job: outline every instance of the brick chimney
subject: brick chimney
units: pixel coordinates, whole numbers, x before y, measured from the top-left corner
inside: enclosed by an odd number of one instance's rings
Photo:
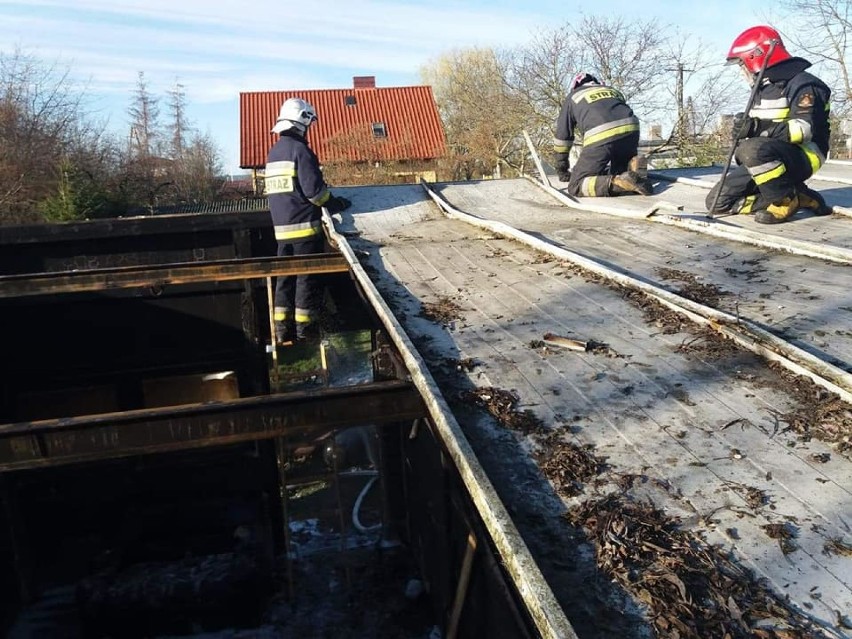
[[[375,76],[354,76],[353,81],[354,89],[376,89],[375,80]]]

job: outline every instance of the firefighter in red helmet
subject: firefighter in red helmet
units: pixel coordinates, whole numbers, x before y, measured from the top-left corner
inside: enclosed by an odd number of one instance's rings
[[[556,130],[553,144],[554,162],[560,180],[568,183],[567,191],[572,195],[600,197],[633,193],[649,196],[653,189],[644,172],[645,158],[637,154],[640,130],[639,122],[621,92],[603,84],[593,76],[584,72],[575,76],[556,122]],[[572,167],[569,153],[574,144],[582,148]]]
[[[804,184],[824,163],[829,151],[830,124],[829,119],[830,90],[824,82],[806,71],[811,65],[806,59],[791,56],[785,47],[779,33],[772,27],[760,25],[747,29],[734,39],[727,56],[728,64],[739,64],[752,85],[763,68],[763,75],[750,112],[734,116],[733,135],[738,145],[735,151],[736,166],[710,192],[706,200],[708,209],[716,202],[714,213],[753,213],[757,222],[767,224],[786,222],[798,209],[809,209],[816,215],[830,215],[831,210],[820,194]],[[722,192],[716,197],[721,184]]]

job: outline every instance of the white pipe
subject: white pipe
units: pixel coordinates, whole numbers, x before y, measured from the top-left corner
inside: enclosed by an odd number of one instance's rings
[[[657,212],[662,209],[680,211],[684,207],[660,200],[654,200],[646,211],[629,211],[619,207],[585,201],[581,202],[546,183],[524,176],[529,180],[570,208],[636,219],[646,218],[652,221],[682,227],[701,233],[748,244],[779,250],[809,257],[815,257],[839,263],[852,264],[852,250],[774,236],[769,236],[738,227],[728,226],[706,218],[701,220],[683,216],[673,216]],[[539,166],[538,154],[527,134],[526,139],[530,153]]]
[[[369,527],[365,526],[361,523],[359,514],[362,502],[365,496],[373,485],[379,478],[378,473],[374,472],[374,474],[361,490],[353,506],[351,518],[354,527],[361,533],[368,533],[376,531],[382,527],[381,523],[375,524]]]
[[[657,179],[669,182],[684,184],[704,189],[709,190],[713,187],[714,183],[705,180],[683,176],[676,177],[653,171],[649,172],[649,177],[653,177]]]
[[[852,403],[852,374],[845,371],[785,341],[750,321],[698,303],[644,281],[634,276],[616,271],[594,260],[531,236],[504,223],[483,219],[458,210],[448,203],[424,183],[424,187],[429,195],[449,217],[486,229],[493,233],[509,237],[536,249],[572,263],[586,270],[627,287],[644,292],[673,310],[699,323],[710,327],[747,349],[779,363],[796,374],[806,376],[819,385],[840,396],[844,401]]]
[[[554,197],[568,207],[638,219],[646,218],[650,221],[684,228],[701,233],[733,241],[782,251],[808,257],[814,257],[837,263],[852,264],[852,250],[845,248],[767,235],[705,218],[677,216],[656,212],[656,204],[663,208],[670,208],[675,205],[665,202],[655,201],[646,212],[639,211],[627,212],[621,209],[583,203],[579,203],[557,189],[548,186],[527,176],[528,180]]]

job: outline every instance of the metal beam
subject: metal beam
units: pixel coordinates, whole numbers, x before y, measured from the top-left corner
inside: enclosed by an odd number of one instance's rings
[[[308,443],[332,429],[363,424],[376,424],[401,421],[406,422],[426,416],[426,407],[412,383],[401,381],[387,381],[355,386],[298,392],[217,402],[0,425],[0,472],[59,465],[220,445],[285,436],[291,444]]]
[[[166,285],[234,280],[257,279],[272,276],[303,274],[321,274],[347,272],[349,268],[344,257],[336,253],[325,253],[306,256],[272,257],[221,260],[193,263],[179,263],[73,271],[19,274],[0,277],[0,298],[9,298],[62,293],[72,293],[143,287],[161,288]]]

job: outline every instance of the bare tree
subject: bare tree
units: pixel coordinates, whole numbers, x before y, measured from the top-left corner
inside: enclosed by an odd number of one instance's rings
[[[217,146],[211,136],[198,133],[187,115],[187,97],[183,85],[176,79],[174,85],[167,91],[170,122],[166,128],[167,132],[169,156],[172,162],[167,166],[167,174],[171,183],[171,192],[176,203],[197,203],[213,200],[217,190],[217,179],[222,170]]]
[[[552,143],[554,122],[564,100],[571,80],[577,69],[577,62],[583,55],[578,42],[573,36],[570,27],[566,26],[558,29],[539,32],[529,44],[503,54],[503,65],[506,70],[506,82],[528,107],[528,116],[525,120],[525,127],[536,142],[536,146],[546,147]]]
[[[69,71],[43,62],[16,49],[12,54],[0,54],[0,217],[4,224],[41,221],[41,202],[64,189],[65,197],[71,192],[67,187],[78,161],[84,157],[83,150],[86,146],[99,144],[104,138],[102,128],[90,122],[83,103],[83,94],[75,88],[69,78]],[[64,215],[85,215],[78,210],[67,208]]]
[[[169,129],[169,134],[171,156],[175,159],[181,158],[184,152],[190,127],[187,119],[186,110],[187,101],[184,86],[177,81],[168,92],[171,121]]]
[[[530,108],[506,81],[506,70],[496,52],[491,49],[475,48],[453,51],[442,56],[430,65],[420,69],[424,83],[431,85],[445,129],[450,149],[450,172],[454,178],[465,178],[500,175],[503,169],[518,169],[525,155],[523,141],[519,136],[525,118]]]
[[[195,132],[184,148],[182,154],[170,167],[169,177],[173,187],[174,203],[195,203],[210,202],[215,198],[220,186],[222,171],[219,150],[212,136]]]
[[[150,93],[144,72],[139,71],[135,94],[128,111],[131,121],[130,147],[133,154],[138,157],[147,158],[158,154],[160,133],[159,124],[159,100]]]
[[[670,28],[660,25],[657,20],[635,21],[622,17],[603,17],[587,16],[577,25],[571,28],[572,37],[576,39],[581,56],[576,62],[578,71],[586,70],[599,75],[600,79],[620,90],[641,118],[645,118],[668,106],[663,89],[667,81],[661,70],[673,65],[667,49],[670,36]]]
[[[677,149],[677,164],[702,165],[723,159],[730,142],[730,131],[724,128],[724,115],[743,110],[748,92],[748,88],[739,75],[719,59],[719,54],[708,47],[701,40],[688,35],[681,35],[668,39],[664,58],[672,62],[666,69],[664,89],[669,107],[664,112],[677,114],[668,139],[653,152],[660,153],[673,149]]]
[[[128,200],[142,204],[151,212],[164,203],[163,198],[169,200],[168,191],[174,185],[169,176],[171,161],[164,157],[165,145],[163,141],[164,136],[160,124],[159,99],[150,92],[144,72],[139,70],[135,92],[127,111],[130,118],[130,135],[127,155],[122,167],[125,177],[122,186]]]
[[[186,99],[179,83],[170,93],[173,120],[168,146],[162,142],[166,138],[158,122],[158,100],[148,90],[144,75],[140,73],[136,92],[128,112],[131,117],[133,134],[130,144],[120,142],[106,131],[106,123],[93,119],[86,109],[83,92],[70,82],[70,72],[16,51],[11,54],[0,53],[0,223],[7,224],[116,216],[142,205],[152,208],[160,204],[207,201],[214,198],[220,186],[221,163],[218,150],[211,136],[195,133],[186,117]],[[173,152],[176,157],[163,157],[163,150]]]
[[[835,89],[833,99],[842,116],[846,115],[852,106],[852,82],[850,78],[850,37],[852,37],[852,3],[848,0],[781,0],[780,7],[783,25],[789,22],[790,28],[783,31],[785,42],[792,45],[794,55],[799,54],[815,63],[822,63],[830,76],[825,78]]]
[[[525,127],[544,156],[549,155],[556,118],[569,90],[571,81],[578,72],[588,72],[622,91],[633,109],[644,123],[667,118],[677,105],[678,78],[674,70],[686,67],[692,72],[702,68],[682,47],[678,50],[671,28],[662,26],[655,20],[637,22],[618,17],[587,17],[576,23],[568,23],[555,29],[539,32],[530,43],[509,53],[506,59],[507,81],[517,94],[521,95],[528,106]],[[703,117],[698,100],[691,96],[696,107],[696,119]],[[681,78],[682,84],[690,81],[691,76]]]

